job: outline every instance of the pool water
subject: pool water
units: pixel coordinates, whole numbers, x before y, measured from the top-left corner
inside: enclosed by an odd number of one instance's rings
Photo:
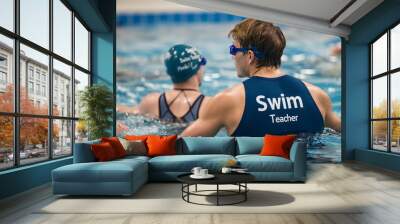
[[[196,47],[207,59],[206,73],[201,88],[203,94],[211,96],[227,88],[244,80],[237,78],[234,64],[227,48],[232,42],[227,36],[228,32],[236,24],[232,23],[203,24],[192,24],[141,26],[121,27],[117,29],[117,105],[135,106],[140,102],[141,98],[151,92],[161,92],[172,88],[170,80],[166,74],[163,62],[163,56],[172,45],[180,43],[185,43]],[[331,98],[334,111],[340,115],[341,107],[341,99],[340,56],[331,56],[331,48],[340,43],[340,38],[287,27],[282,27],[287,43],[282,60],[282,68],[285,73],[289,74],[318,86],[327,92]],[[140,116],[117,113],[117,120],[119,128],[117,134],[121,136],[128,134],[159,134],[163,135],[179,133],[186,127],[182,124],[161,122],[161,121]],[[308,159],[314,162],[340,162],[341,152],[341,136],[328,128],[322,134],[313,138],[310,142],[308,150]],[[221,130],[217,136],[226,136],[226,130]]]

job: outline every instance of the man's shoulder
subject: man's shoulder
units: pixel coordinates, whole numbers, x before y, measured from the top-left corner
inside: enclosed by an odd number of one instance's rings
[[[315,94],[320,97],[322,97],[327,96],[326,92],[319,87],[307,82],[303,81],[302,81],[310,92],[313,94]]]
[[[228,88],[217,94],[216,94],[214,98],[219,101],[223,102],[228,101],[227,103],[234,101],[234,102],[239,98],[237,97],[243,96],[244,92],[244,87],[242,83],[238,84],[237,84],[229,88]]]
[[[324,108],[330,106],[331,102],[329,95],[322,89],[319,87],[307,82],[303,81],[303,82],[306,86],[310,92],[314,99],[315,100],[316,100],[322,104]]]

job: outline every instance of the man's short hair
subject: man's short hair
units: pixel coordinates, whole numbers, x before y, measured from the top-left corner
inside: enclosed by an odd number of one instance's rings
[[[281,64],[281,57],[286,44],[285,38],[282,32],[279,27],[275,26],[271,23],[263,21],[252,19],[245,19],[239,23],[229,32],[228,37],[232,37],[236,41],[239,43],[242,48],[256,49],[261,57],[256,58],[257,65],[255,66],[260,67],[265,66],[278,68]]]

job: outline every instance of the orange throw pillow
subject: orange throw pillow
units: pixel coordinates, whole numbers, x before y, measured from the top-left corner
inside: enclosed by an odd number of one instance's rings
[[[109,142],[104,142],[97,144],[93,144],[91,145],[91,149],[97,161],[103,162],[104,161],[109,161],[117,158],[117,157],[114,150]]]
[[[281,136],[275,135],[268,135],[268,134],[264,136],[264,144],[262,149],[260,153],[260,155],[265,156],[278,156],[283,157],[287,159],[290,159],[290,149],[296,137],[295,135],[285,135]]]
[[[169,136],[149,136],[147,139],[148,152],[148,156],[155,157],[153,156],[170,155],[175,155],[176,153],[176,145],[177,135],[173,135]]]
[[[125,157],[126,155],[126,151],[121,143],[117,137],[103,137],[101,140],[101,142],[106,142],[110,143],[114,151],[117,158]]]
[[[127,140],[134,141],[140,140],[145,142],[147,140],[148,136],[149,135],[125,135],[125,137],[123,137]]]

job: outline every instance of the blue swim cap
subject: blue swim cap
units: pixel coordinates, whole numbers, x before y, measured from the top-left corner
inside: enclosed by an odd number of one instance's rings
[[[167,73],[171,78],[173,83],[179,83],[183,82],[187,80],[197,73],[201,65],[205,64],[204,61],[205,61],[197,49],[185,44],[179,44],[170,48],[166,54],[164,62],[167,69]]]

